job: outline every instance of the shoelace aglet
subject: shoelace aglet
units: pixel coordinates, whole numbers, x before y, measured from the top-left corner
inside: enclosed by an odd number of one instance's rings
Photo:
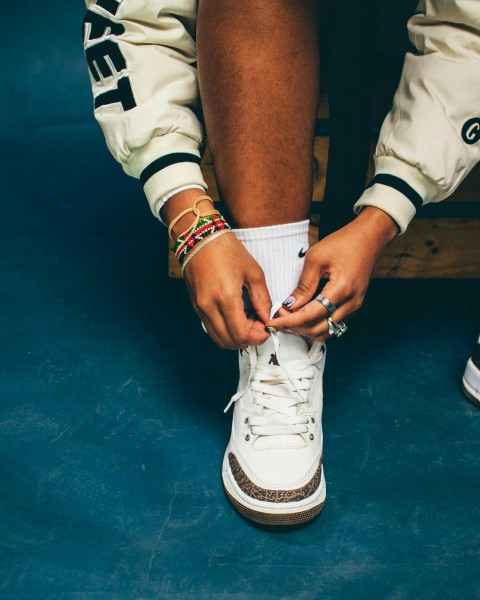
[[[226,414],[229,410],[233,403],[236,401],[235,396],[233,396],[230,400],[226,407],[225,408],[223,412]]]

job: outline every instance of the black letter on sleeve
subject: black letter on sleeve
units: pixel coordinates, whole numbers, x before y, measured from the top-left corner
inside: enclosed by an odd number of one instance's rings
[[[84,20],[85,42],[91,41],[102,38],[108,34],[121,35],[125,32],[124,26],[118,23],[114,23],[105,17],[89,10]],[[91,25],[90,26],[89,30],[87,24]]]
[[[99,95],[95,99],[95,109],[105,105],[120,103],[125,111],[135,108],[136,104],[130,82],[129,77],[123,77],[118,80],[117,89],[112,89]]]
[[[102,79],[97,71],[97,67],[104,79],[110,77],[126,68],[126,61],[117,43],[107,38],[104,42],[88,47],[85,52],[88,65],[93,77],[98,82]],[[115,72],[112,71],[111,66],[106,59],[108,57],[115,68]]]
[[[96,5],[100,7],[105,9],[106,11],[115,16],[119,7],[120,2],[116,0],[97,0]]]

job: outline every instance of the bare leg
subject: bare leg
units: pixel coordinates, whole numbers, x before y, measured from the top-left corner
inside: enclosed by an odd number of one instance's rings
[[[318,100],[319,59],[318,54],[318,0],[272,0],[268,2],[249,0],[200,0],[197,40],[200,87],[208,137],[221,194],[228,207],[230,218],[236,227],[248,228],[301,221],[307,217],[312,196],[312,159],[314,131]]]

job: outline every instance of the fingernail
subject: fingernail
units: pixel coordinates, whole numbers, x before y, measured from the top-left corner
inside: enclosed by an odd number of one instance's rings
[[[287,308],[291,308],[294,304],[296,302],[296,298],[294,296],[290,295],[282,304],[283,306]]]
[[[275,328],[271,326],[267,326],[266,328],[265,326],[265,331],[268,333],[275,333],[276,331],[276,329]]]

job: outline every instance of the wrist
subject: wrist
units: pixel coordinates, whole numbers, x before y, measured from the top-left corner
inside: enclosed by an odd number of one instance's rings
[[[395,221],[385,212],[378,208],[371,206],[366,206],[355,219],[353,222],[365,229],[369,236],[375,237],[384,247],[388,246],[399,233],[399,228]]]
[[[192,207],[197,199],[204,195],[200,189],[188,189],[172,196],[164,206],[162,210],[162,218],[168,226],[183,211]],[[176,241],[180,234],[190,227],[195,222],[195,216],[193,212],[185,214],[172,228],[172,236]],[[199,209],[202,213],[214,210],[214,205],[212,200],[206,197],[197,204]]]

